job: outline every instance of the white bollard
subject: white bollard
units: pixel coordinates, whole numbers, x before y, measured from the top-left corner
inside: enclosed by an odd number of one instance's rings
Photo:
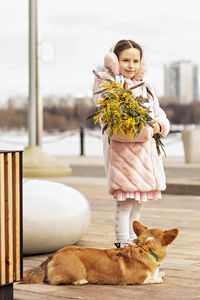
[[[195,129],[193,130],[186,130],[182,132],[183,146],[184,144],[185,162],[188,163],[200,163],[200,129]]]

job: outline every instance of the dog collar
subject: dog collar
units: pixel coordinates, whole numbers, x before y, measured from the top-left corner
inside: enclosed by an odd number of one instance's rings
[[[153,256],[156,261],[158,261],[158,257],[156,253],[155,253],[149,248],[145,245],[140,242],[139,241],[136,245],[140,247],[145,250],[145,251],[149,253]]]

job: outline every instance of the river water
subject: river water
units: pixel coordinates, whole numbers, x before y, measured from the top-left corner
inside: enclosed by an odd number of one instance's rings
[[[43,151],[51,155],[80,155],[80,135],[78,130],[70,132],[62,133],[47,134],[49,133],[43,133],[42,143],[41,148],[42,146]],[[22,150],[28,146],[28,133],[23,131],[11,131],[9,132],[0,132],[0,150]],[[102,146],[102,136],[100,131],[96,130],[95,131],[85,130],[84,147],[84,151],[85,155],[103,155]],[[182,140],[182,136],[180,132],[176,133],[170,134],[162,141],[165,145],[165,149],[167,156],[184,156],[184,152]]]

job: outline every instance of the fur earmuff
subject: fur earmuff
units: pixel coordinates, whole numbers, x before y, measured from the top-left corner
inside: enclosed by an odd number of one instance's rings
[[[104,67],[106,70],[111,69],[115,76],[118,76],[119,74],[119,64],[118,59],[115,53],[111,52],[110,52],[106,54],[104,58]]]

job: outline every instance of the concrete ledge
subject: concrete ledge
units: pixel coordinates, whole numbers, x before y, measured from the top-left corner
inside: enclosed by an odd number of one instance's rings
[[[84,176],[68,176],[70,177],[56,178],[46,178],[46,180],[56,182],[62,183],[67,185],[78,186],[90,186],[93,191],[94,186],[96,187],[100,187],[104,186],[105,187],[105,191],[107,191],[107,181],[106,177]],[[198,184],[187,183],[187,184],[183,182],[172,180],[168,180],[167,182],[167,186],[166,190],[161,193],[167,194],[182,195],[193,195],[200,196],[200,183]]]
[[[96,177],[106,177],[105,170],[104,166],[99,166],[93,165],[95,166],[87,165],[89,166],[77,165],[71,165],[72,171],[72,176],[77,176],[81,177],[82,176],[91,177],[95,176]]]
[[[200,164],[186,164],[183,157],[170,157],[165,159],[164,160],[164,166],[166,174],[167,180],[167,187],[164,193],[168,194],[191,195],[200,195]],[[71,181],[75,181],[80,184],[82,184],[85,182],[86,178],[90,178],[90,183],[95,182],[95,184],[107,184],[105,176],[104,160],[102,156],[57,156],[56,158],[68,163],[72,170],[72,177],[67,180]]]
[[[187,184],[174,181],[172,182],[167,181],[167,187],[165,191],[163,193],[167,194],[171,194],[188,195],[193,195],[200,196],[200,181],[199,184],[195,184],[189,183]]]

